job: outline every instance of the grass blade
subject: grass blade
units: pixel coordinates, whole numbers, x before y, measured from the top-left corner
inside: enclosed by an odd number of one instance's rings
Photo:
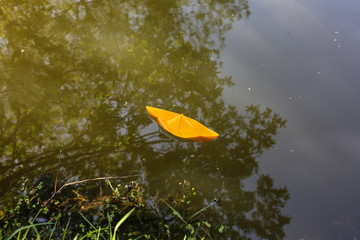
[[[51,232],[49,238],[50,239],[52,239],[52,236],[55,230],[59,219],[61,215],[62,214],[58,214],[58,218],[57,216],[56,221],[54,227]]]
[[[114,234],[112,240],[115,240],[116,236],[116,232],[117,230],[120,226],[132,213],[135,209],[135,207],[127,213],[117,224],[115,227],[114,232]]]
[[[110,217],[108,212],[107,211],[107,215],[109,226],[109,231],[110,239],[112,239],[112,233],[111,222]]]
[[[84,215],[80,212],[78,212],[89,225],[96,231],[97,231],[97,229]],[[101,233],[101,235],[105,240],[105,238]],[[99,239],[98,237],[97,239]],[[99,233],[100,235],[100,232]]]
[[[33,226],[37,226],[44,225],[53,224],[55,223],[48,222],[46,223],[39,223],[30,225],[24,226],[16,230],[11,236],[6,239],[9,240],[22,231],[26,229],[28,229],[32,227]]]
[[[29,221],[31,228],[35,230],[33,231],[36,233],[37,239],[40,235],[38,231],[34,225],[31,221]]]
[[[186,220],[188,220],[188,221],[200,213],[204,211],[210,207],[216,204],[217,204],[217,202],[213,202],[208,205],[204,207],[198,211]]]
[[[66,233],[71,219],[71,216],[68,221],[65,229],[64,232],[63,236],[63,240],[65,240]]]
[[[98,234],[96,238],[96,240],[98,240],[100,237],[101,227],[99,227]]]
[[[107,230],[107,226],[106,228],[100,228],[99,226],[99,229],[97,229],[87,233],[87,234],[80,238],[79,240],[82,240],[92,236],[94,233],[98,232],[98,234],[103,230]],[[100,238],[95,238],[98,239]]]
[[[178,211],[177,211],[171,206],[166,202],[163,200],[162,200],[173,212],[174,216],[175,215],[180,219],[187,225],[188,224],[183,218]]]
[[[22,240],[25,240],[28,233],[31,228],[28,228],[22,238]],[[18,238],[19,240],[20,234],[19,232]]]
[[[80,212],[78,212],[83,218],[92,228],[96,230],[97,229],[84,215]]]
[[[38,216],[42,211],[42,209],[40,209],[31,222],[29,219],[29,224],[31,225],[29,225],[35,232],[38,240],[40,236],[38,231],[37,230],[36,226],[33,225],[35,224],[33,224],[35,220],[36,220]],[[29,232],[30,228],[28,228],[25,233],[23,237],[22,236],[22,240],[26,239],[26,237]]]

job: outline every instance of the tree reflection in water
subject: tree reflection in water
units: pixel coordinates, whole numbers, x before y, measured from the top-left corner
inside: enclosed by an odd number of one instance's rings
[[[231,78],[218,76],[221,70],[219,53],[224,43],[224,35],[231,27],[234,22],[250,15],[247,1],[236,0],[216,1],[206,4],[201,1],[143,1],[139,4],[132,1],[32,1],[2,1],[0,11],[0,80],[0,141],[1,167],[0,189],[3,194],[12,191],[8,184],[23,176],[32,178],[44,172],[56,170],[58,149],[63,149],[61,174],[64,179],[74,176],[82,178],[98,176],[121,175],[136,172],[142,173],[144,183],[162,188],[164,192],[174,188],[179,181],[187,179],[198,186],[199,199],[209,201],[214,197],[222,197],[223,208],[217,214],[208,216],[214,221],[230,225],[241,239],[254,233],[263,238],[284,238],[283,226],[291,220],[280,212],[289,197],[287,188],[275,188],[269,175],[257,175],[257,159],[264,151],[274,145],[274,137],[286,121],[269,109],[261,110],[259,106],[248,106],[243,114],[223,102],[222,95],[223,87],[232,85]],[[217,140],[204,144],[173,139],[163,133],[159,132],[146,113],[145,104],[183,113],[215,129],[221,135]],[[256,189],[247,190],[243,181],[253,176],[257,177]]]

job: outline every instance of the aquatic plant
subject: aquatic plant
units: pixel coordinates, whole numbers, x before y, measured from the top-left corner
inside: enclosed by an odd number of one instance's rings
[[[179,191],[164,198],[160,198],[144,194],[144,190],[137,182],[131,182],[127,184],[112,182],[109,179],[105,180],[107,187],[102,189],[99,181],[79,181],[77,188],[67,182],[68,189],[54,195],[50,201],[41,201],[43,184],[39,184],[30,191],[24,188],[22,192],[36,192],[34,196],[23,194],[13,207],[3,207],[0,222],[1,227],[0,237],[8,239],[26,239],[30,238],[43,239],[169,239],[213,239],[221,235],[225,236],[225,226],[217,226],[201,218],[201,213],[210,208],[217,207],[220,200],[216,199],[211,203],[203,208],[194,212],[190,203],[194,192],[188,181],[184,181]],[[97,195],[90,195],[89,188],[101,188]],[[79,186],[91,182],[85,190]],[[82,191],[89,192],[86,196]]]

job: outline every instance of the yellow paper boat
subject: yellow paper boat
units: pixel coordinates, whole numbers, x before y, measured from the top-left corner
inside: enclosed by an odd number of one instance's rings
[[[178,137],[195,141],[202,142],[207,142],[219,136],[220,135],[206,127],[197,121],[188,117],[184,116],[184,115],[161,109],[148,106],[146,106],[147,111],[151,116],[157,123],[157,124],[170,133]]]

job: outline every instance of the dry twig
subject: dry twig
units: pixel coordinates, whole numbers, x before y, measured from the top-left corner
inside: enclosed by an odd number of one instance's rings
[[[60,150],[59,155],[58,167],[56,177],[53,195],[45,202],[44,201],[44,206],[45,206],[52,200],[55,195],[61,192],[61,190],[68,186],[78,184],[84,183],[92,181],[105,180],[105,181],[109,179],[119,179],[135,177],[139,176],[139,174],[125,176],[113,177],[103,177],[88,179],[73,182],[71,181],[75,178],[73,177],[69,179],[58,189],[57,190],[58,174],[59,174],[61,158],[62,150]]]

